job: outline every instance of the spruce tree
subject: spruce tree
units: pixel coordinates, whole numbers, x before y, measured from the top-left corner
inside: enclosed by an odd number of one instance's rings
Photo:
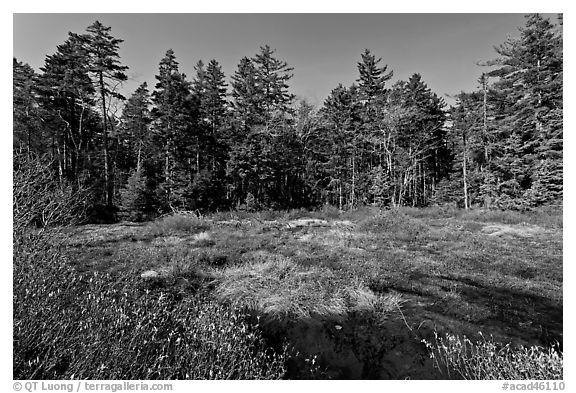
[[[388,65],[379,68],[379,63],[381,62],[381,58],[376,59],[375,55],[372,54],[370,50],[366,49],[361,55],[362,61],[358,63],[359,78],[357,80],[361,99],[366,101],[368,106],[378,99],[383,99],[386,92],[385,83],[391,79],[393,75],[393,71],[387,72]]]
[[[285,61],[278,59],[274,56],[276,50],[272,50],[268,44],[260,48],[260,53],[256,54],[252,61],[255,67],[256,85],[257,85],[256,96],[259,112],[263,117],[262,121],[268,127],[275,116],[282,116],[291,112],[291,105],[294,99],[294,95],[288,92],[288,81],[292,78],[293,74],[289,73],[294,70]]]
[[[512,193],[508,198],[521,198],[515,205],[535,205],[560,200],[562,193],[562,104],[563,99],[562,86],[563,73],[562,52],[562,39],[560,31],[547,19],[538,14],[526,16],[526,25],[520,29],[520,38],[511,38],[496,48],[499,58],[486,63],[497,67],[488,74],[497,78],[493,88],[499,92],[503,102],[500,107],[500,129],[509,130],[506,134],[500,133],[499,143],[503,146],[497,159],[503,162],[513,162],[521,167],[515,169],[513,174],[501,165],[493,169],[505,173],[496,173],[495,177],[503,183],[503,187]],[[515,153],[509,149],[510,144],[519,149]],[[509,187],[511,181],[520,182],[517,186]]]
[[[151,103],[151,98],[147,83],[143,82],[128,99],[122,113],[121,126],[119,132],[123,150],[129,167],[140,170],[149,150],[150,138],[150,125],[152,121],[150,109]]]
[[[142,168],[136,168],[128,178],[127,183],[120,191],[120,211],[123,217],[131,221],[142,221],[146,216],[149,207],[147,191],[146,177]]]
[[[191,203],[189,187],[193,180],[194,175],[200,172],[200,153],[198,144],[197,123],[198,109],[195,101],[191,95],[191,84],[186,79],[186,75],[179,72],[179,66],[173,50],[169,49],[160,63],[156,86],[152,96],[152,100],[155,106],[152,110],[154,143],[156,148],[156,169],[162,173],[162,179],[159,183],[159,196],[163,202],[163,209],[173,210],[189,208]]]
[[[208,168],[213,172],[219,171],[224,168],[226,153],[226,140],[227,136],[224,129],[227,122],[227,84],[225,81],[225,76],[218,62],[214,59],[209,62],[205,70],[204,65],[200,60],[195,68],[197,73],[193,83],[193,93],[197,98],[199,105],[199,115],[203,129],[204,138],[202,142],[208,156]]]
[[[353,205],[356,192],[355,139],[362,120],[358,95],[358,88],[354,85],[349,88],[340,85],[333,90],[325,101],[321,112],[326,122],[326,138],[330,138],[332,145],[325,164],[329,181],[326,185],[330,190],[332,202],[341,209],[346,205]]]
[[[236,71],[232,77],[232,92],[234,113],[237,135],[240,140],[254,125],[258,124],[261,117],[258,104],[258,89],[256,71],[253,61],[247,57],[242,57]]]
[[[357,65],[359,76],[357,80],[358,84],[358,98],[361,103],[362,126],[355,138],[356,144],[355,156],[361,158],[356,161],[355,169],[358,174],[371,174],[374,168],[382,165],[381,159],[383,152],[383,145],[388,137],[384,122],[387,93],[386,83],[392,78],[394,72],[388,71],[388,65],[380,66],[381,58],[377,58],[366,48],[361,55],[361,61]],[[374,178],[369,175],[366,182],[358,186],[358,192],[360,197],[371,195],[370,186]]]
[[[295,142],[291,115],[293,111],[291,106],[294,96],[287,91],[292,69],[287,63],[276,58],[272,49],[267,45],[260,48],[260,52],[253,59],[243,58],[233,78],[233,84],[234,111],[239,121],[236,126],[234,141],[227,167],[227,172],[234,182],[234,198],[238,201],[243,201],[250,192],[255,199],[257,204],[267,206],[284,203],[285,195],[290,201],[292,192],[286,192],[300,175],[286,165],[295,160],[285,147]]]

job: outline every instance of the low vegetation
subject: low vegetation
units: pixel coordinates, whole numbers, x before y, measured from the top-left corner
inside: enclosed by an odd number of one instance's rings
[[[134,275],[93,272],[81,274],[75,271],[56,249],[37,239],[36,243],[20,242],[15,249],[14,274],[14,379],[278,379],[284,376],[287,351],[274,352],[266,346],[257,327],[249,324],[241,310],[235,310],[211,300],[195,296],[184,296],[176,290],[146,285]]]
[[[218,298],[237,307],[247,307],[272,318],[283,318],[294,317],[303,319],[312,318],[342,320],[352,311],[389,313],[396,311],[399,301],[399,296],[382,296],[373,292],[358,280],[352,281],[344,280],[336,273],[325,267],[299,265],[285,256],[259,252],[248,256],[249,262],[223,270],[215,293]]]
[[[152,222],[77,226],[44,231],[15,233],[14,286],[14,378],[173,379],[202,378],[372,378],[558,379],[562,377],[562,216],[555,212],[512,213],[444,208],[384,210],[364,208],[353,211],[230,212],[204,217],[173,215]],[[492,336],[487,341],[478,332]]]
[[[476,380],[552,380],[562,379],[563,373],[563,357],[557,345],[545,348],[534,346],[528,348],[523,346],[513,347],[509,344],[503,345],[490,339],[483,338],[475,342],[465,337],[460,337],[452,335],[448,335],[443,338],[436,337],[434,344],[426,342],[436,366],[449,378],[458,378]]]

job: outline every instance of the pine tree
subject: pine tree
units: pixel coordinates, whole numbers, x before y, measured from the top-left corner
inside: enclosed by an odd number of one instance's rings
[[[18,61],[15,57],[13,60],[13,136],[14,134],[13,148],[25,149],[29,155],[32,153],[42,153],[45,148],[46,140],[40,123],[41,119],[39,115],[39,103],[35,87],[38,76],[34,70],[27,64]]]
[[[94,123],[98,118],[93,110],[95,89],[89,74],[89,56],[84,44],[84,40],[78,35],[70,33],[67,40],[57,47],[57,51],[52,55],[47,56],[36,86],[38,94],[40,115],[43,120],[42,125],[48,135],[51,154],[58,164],[58,169],[60,180],[64,178],[76,182],[84,169],[91,171],[92,168],[86,168],[86,162],[93,161],[91,152],[95,143],[97,127]],[[99,178],[98,174],[93,173]]]
[[[119,46],[123,41],[110,35],[111,28],[102,25],[98,20],[87,28],[87,33],[82,37],[85,41],[85,45],[90,59],[90,71],[94,78],[94,82],[97,89],[100,101],[103,139],[102,142],[102,149],[104,161],[104,172],[106,195],[106,203],[109,207],[113,205],[114,188],[113,173],[113,165],[110,161],[109,148],[109,143],[108,139],[111,128],[109,109],[110,105],[109,102],[110,98],[123,99],[125,98],[116,91],[119,84],[127,80],[127,76],[123,73],[129,68],[120,64],[119,57]]]

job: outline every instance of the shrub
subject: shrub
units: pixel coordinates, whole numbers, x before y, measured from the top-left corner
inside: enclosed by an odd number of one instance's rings
[[[210,227],[207,222],[194,216],[179,214],[172,215],[163,217],[155,221],[149,225],[149,230],[151,235],[156,237],[178,233],[196,234],[209,229]]]
[[[246,197],[245,202],[245,210],[249,212],[253,212],[257,211],[259,207],[259,203],[258,202],[253,194],[249,192]]]
[[[145,218],[145,214],[148,206],[146,182],[146,177],[142,169],[133,172],[128,179],[126,186],[121,191],[121,197],[120,210],[124,218],[133,221],[141,221]]]
[[[476,209],[467,211],[461,213],[463,218],[470,220],[481,222],[495,222],[512,225],[525,223],[555,228],[561,228],[563,224],[562,211],[561,207],[543,207],[533,210],[522,212],[515,210],[498,210]]]
[[[13,181],[13,225],[15,232],[33,225],[44,228],[50,226],[76,224],[83,220],[88,203],[88,190],[59,179],[55,176],[51,167],[52,161],[45,157],[40,157],[22,152],[14,152]]]
[[[222,180],[222,176],[218,176],[218,173],[203,169],[194,178],[194,180],[190,188],[190,192],[192,199],[191,207],[195,209],[206,210],[213,210],[218,206],[222,206],[225,202],[224,197],[226,194],[225,185]]]
[[[523,346],[513,347],[509,344],[505,345],[500,344],[490,339],[484,339],[474,343],[466,337],[462,338],[452,335],[441,338],[435,332],[436,340],[434,344],[424,341],[427,346],[436,367],[449,378],[459,378],[477,380],[547,380],[562,379],[563,367],[563,354],[558,348],[552,347],[545,349],[541,347],[533,346],[529,348]]]
[[[249,325],[244,314],[204,298],[188,296],[183,298],[178,292],[152,290],[136,275],[126,277],[107,273],[94,273],[80,274],[71,269],[57,249],[39,241],[32,242],[20,239],[14,242],[14,348],[13,379],[275,379],[284,377],[286,352],[273,351],[264,343],[257,326]]]
[[[321,209],[314,211],[309,217],[328,220],[335,220],[340,219],[341,213],[341,212],[338,208],[331,205],[325,204],[327,205],[323,205]]]
[[[445,204],[438,206],[433,206],[424,208],[402,207],[401,212],[413,218],[422,219],[442,219],[455,217],[462,213],[463,210],[455,207],[452,205]]]
[[[361,221],[359,224],[359,229],[367,232],[384,234],[396,240],[407,241],[412,240],[427,232],[429,228],[421,221],[404,214],[400,209],[393,209],[391,210],[383,211],[375,216],[370,217]]]

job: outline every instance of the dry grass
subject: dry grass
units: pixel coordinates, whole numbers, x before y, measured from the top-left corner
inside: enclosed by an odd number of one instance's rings
[[[413,241],[427,234],[429,227],[419,219],[411,217],[399,209],[391,209],[393,210],[383,211],[360,221],[358,228],[362,231],[374,234],[383,233],[387,234],[392,240],[407,241]]]
[[[346,281],[329,269],[317,266],[302,266],[283,256],[262,252],[257,252],[252,254],[247,263],[225,269],[222,273],[215,291],[216,296],[221,300],[232,304],[236,307],[246,307],[274,318],[284,318],[292,316],[299,318],[308,318],[343,319],[349,312],[378,312],[384,316],[400,305],[400,298],[396,295],[385,297],[377,295],[358,280]]]
[[[420,210],[407,208],[391,211],[363,208],[349,212],[309,212],[305,211],[223,214],[204,221],[193,218],[171,218],[137,227],[102,226],[93,231],[86,226],[69,238],[76,264],[87,270],[105,270],[126,271],[137,266],[137,276],[147,269],[167,270],[164,288],[173,284],[184,290],[198,291],[238,308],[250,308],[252,316],[265,316],[281,322],[269,326],[289,325],[312,318],[310,322],[342,320],[344,325],[352,320],[357,334],[372,334],[390,325],[377,325],[401,307],[406,324],[416,332],[424,321],[436,329],[474,338],[479,330],[495,335],[499,342],[518,342],[528,347],[562,340],[562,236],[561,215],[557,212],[529,213],[468,211],[439,208]],[[291,222],[322,225],[287,225]],[[158,229],[153,234],[149,233],[151,227]]]
[[[173,215],[167,216],[155,221],[148,226],[148,230],[151,235],[155,237],[164,236],[176,233],[196,234],[208,230],[210,227],[207,221],[191,216],[175,214]]]

